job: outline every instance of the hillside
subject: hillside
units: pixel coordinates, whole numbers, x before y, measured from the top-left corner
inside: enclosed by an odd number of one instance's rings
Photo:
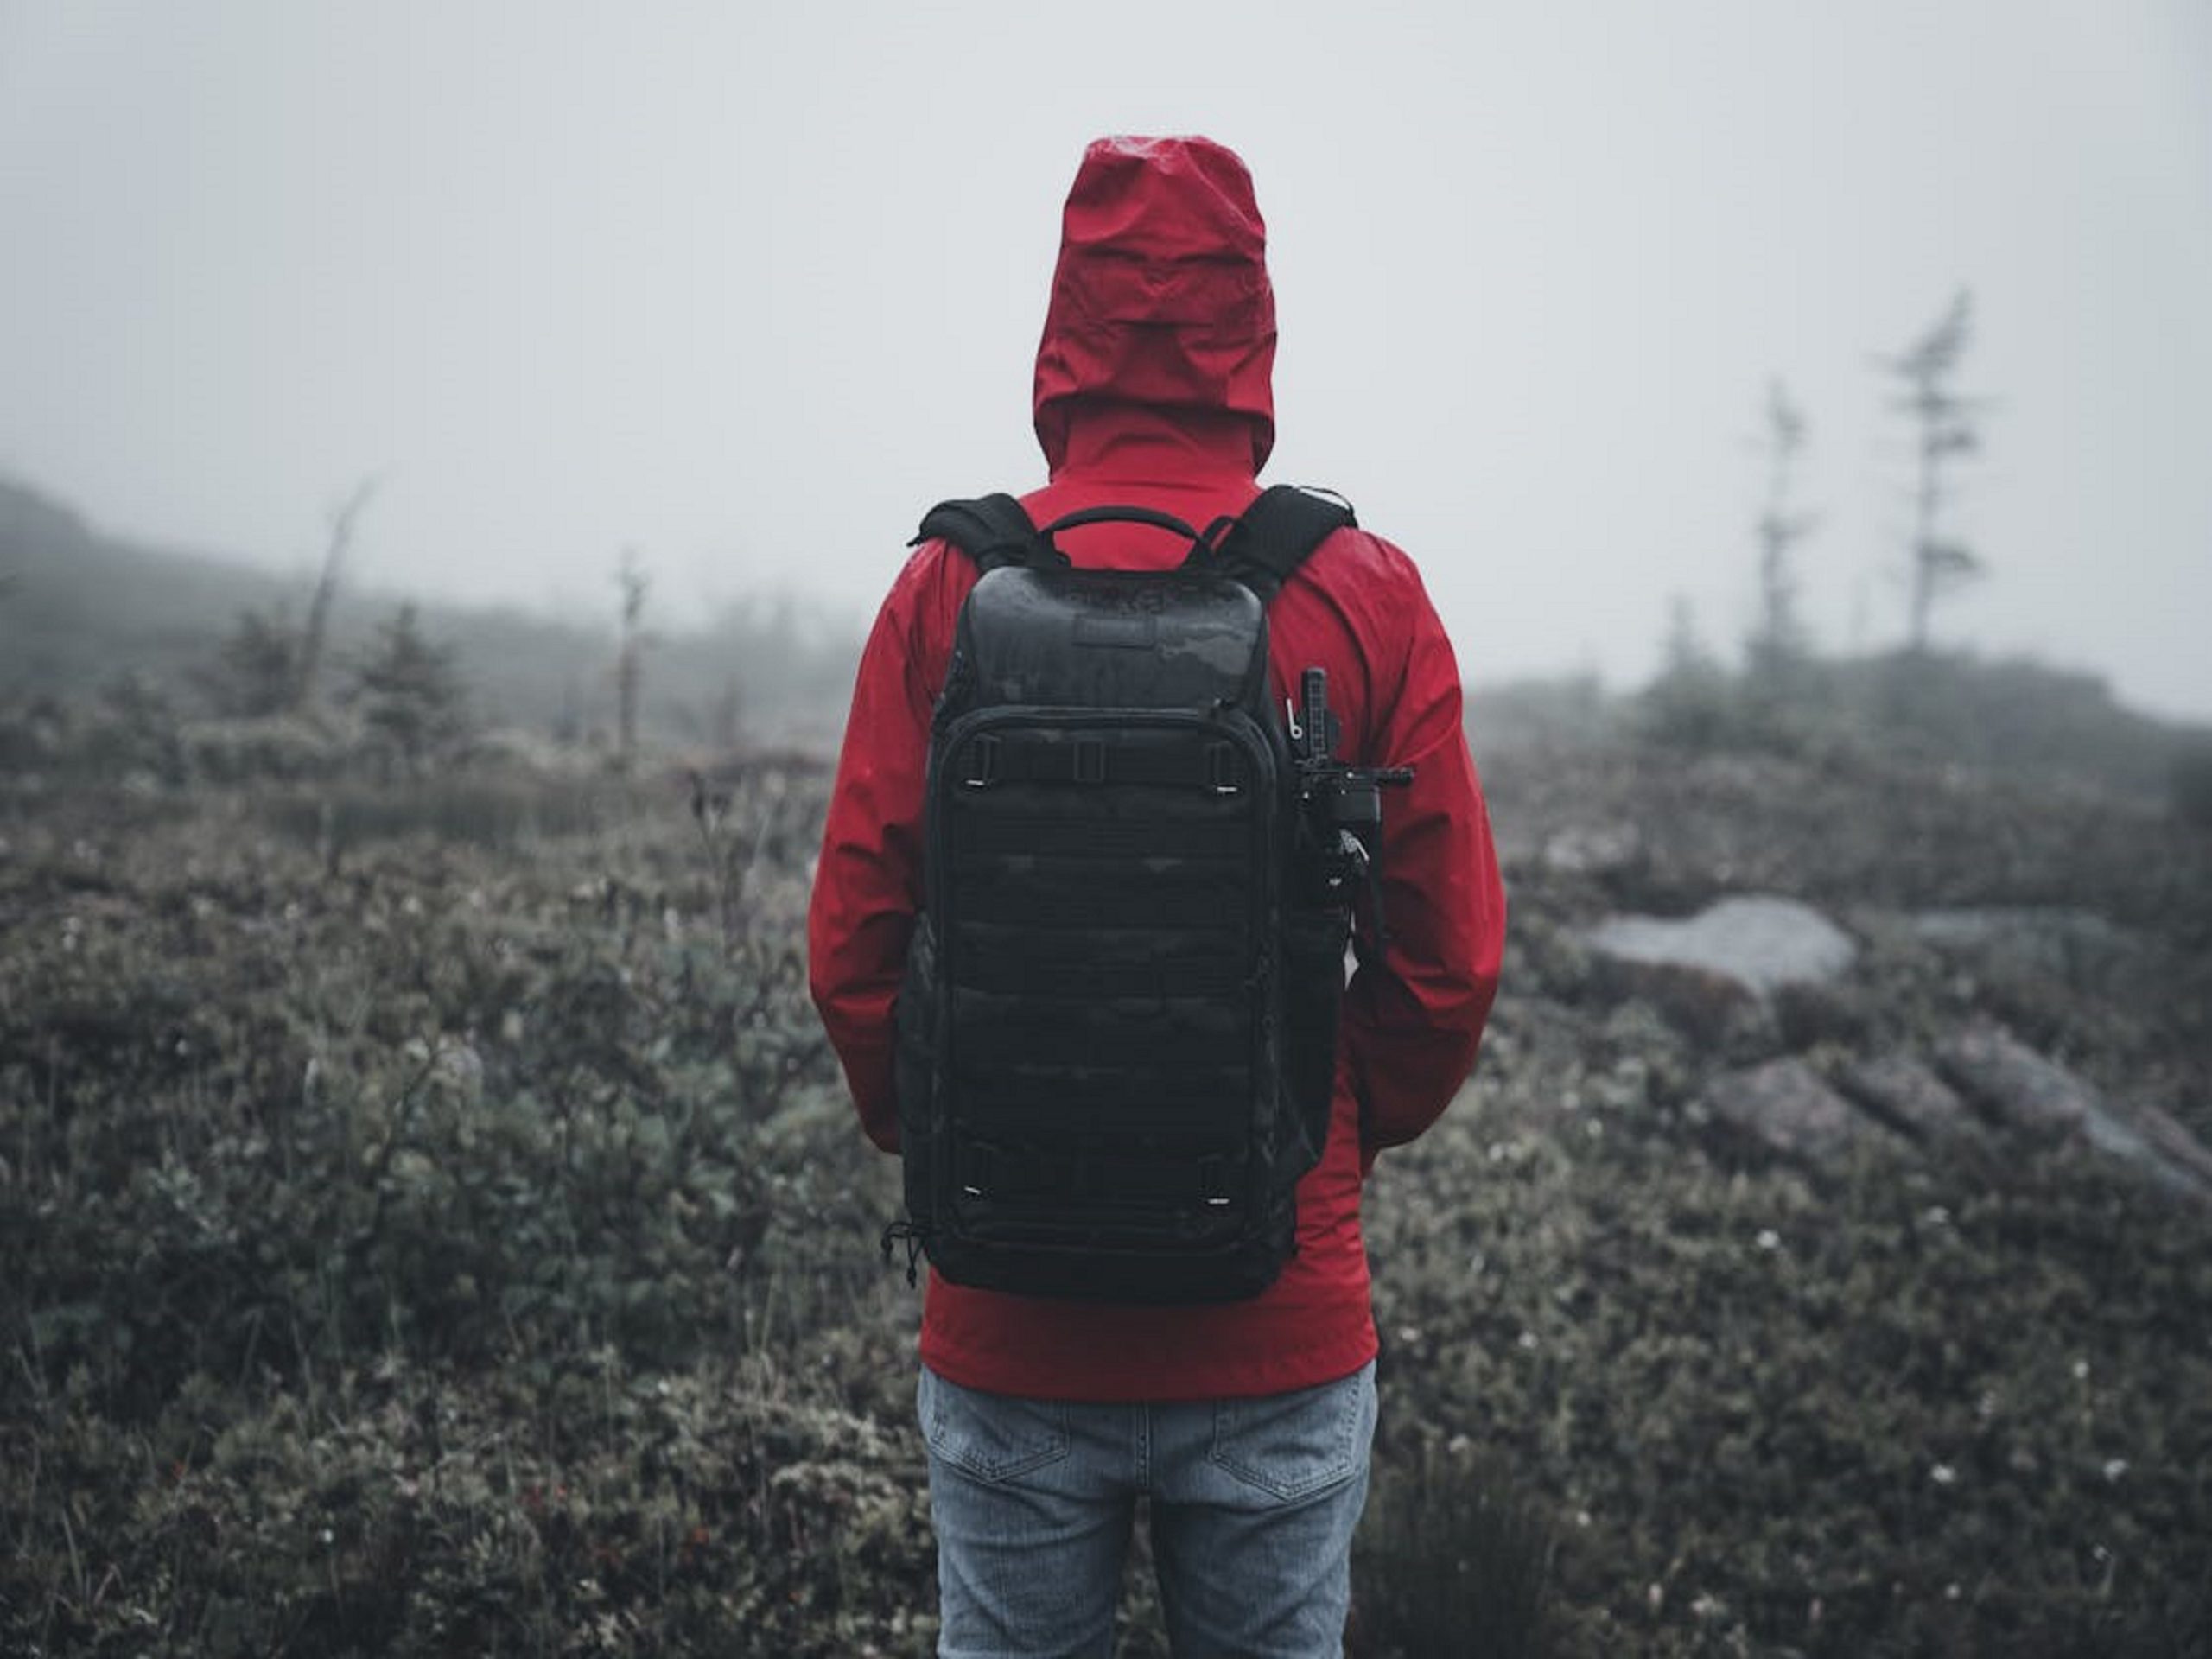
[[[243,612],[304,616],[315,576],[281,577],[207,555],[149,547],[101,534],[70,509],[28,487],[0,479],[0,699],[41,695],[79,698],[133,674],[189,699]],[[651,636],[641,725],[647,735],[670,744],[698,743],[734,718],[758,735],[823,734],[838,728],[857,647],[851,624],[790,599],[742,601],[690,626],[674,626],[648,610]],[[454,651],[480,722],[545,735],[558,730],[609,733],[614,722],[613,584],[606,624],[595,627],[512,611],[424,603],[419,607],[426,634]],[[407,595],[342,588],[331,622],[338,676]]]

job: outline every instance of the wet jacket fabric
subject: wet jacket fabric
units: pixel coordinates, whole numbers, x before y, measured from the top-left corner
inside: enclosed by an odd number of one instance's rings
[[[1270,658],[1278,702],[1312,664],[1325,667],[1349,760],[1417,767],[1414,784],[1385,798],[1387,959],[1358,967],[1344,995],[1332,1130],[1322,1161],[1300,1185],[1298,1249],[1274,1285],[1250,1301],[1192,1307],[1122,1307],[1013,1296],[930,1280],[919,1346],[925,1364],[964,1387],[1038,1398],[1116,1401],[1248,1396],[1312,1386],[1352,1373],[1376,1352],[1358,1201],[1376,1153],[1427,1128],[1469,1074],[1496,986],[1505,910],[1488,822],[1462,728],[1460,671],[1411,559],[1380,536],[1350,528],[1327,538],[1270,605]],[[1022,499],[1035,522],[1105,503],[1153,507],[1199,527],[1249,505],[1274,436],[1270,378],[1276,333],[1262,223],[1242,162],[1205,139],[1113,139],[1090,147],[1071,193],[1036,373],[1033,410],[1051,481]],[[935,541],[918,548],[893,583],[862,655],[813,893],[809,949],[812,990],[869,1139],[896,1151],[893,1009],[923,891],[923,813],[930,722],[975,566],[957,550]],[[1077,565],[1157,569],[1178,563],[1186,549],[1175,537],[1138,526],[1104,524],[1062,533],[1058,541]],[[982,493],[993,480],[954,480],[945,493]]]

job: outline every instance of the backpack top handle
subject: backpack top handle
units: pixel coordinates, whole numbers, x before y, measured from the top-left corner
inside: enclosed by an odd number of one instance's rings
[[[1146,525],[1173,532],[1190,543],[1183,563],[1185,568],[1200,566],[1212,556],[1217,541],[1232,520],[1217,519],[1202,533],[1180,518],[1161,511],[1134,505],[1105,505],[1077,510],[1055,519],[1038,531],[1040,541],[1055,553],[1058,551],[1052,538],[1059,531],[1100,523],[1127,523]]]
[[[1182,569],[1207,569],[1243,582],[1267,604],[1314,546],[1337,529],[1357,524],[1349,503],[1294,486],[1276,485],[1262,492],[1239,518],[1218,517],[1202,531],[1166,512],[1134,505],[1098,505],[1071,512],[1038,529],[1018,499],[1004,493],[940,503],[925,516],[911,545],[941,537],[966,552],[982,574],[1011,563],[1027,569],[1068,568],[1072,563],[1052,539],[1058,531],[1092,524],[1119,522],[1147,525],[1181,536],[1190,543]]]

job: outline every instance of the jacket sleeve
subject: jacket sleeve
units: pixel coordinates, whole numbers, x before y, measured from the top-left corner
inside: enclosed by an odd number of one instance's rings
[[[1386,1147],[1413,1140],[1439,1117],[1472,1070],[1484,1027],[1496,993],[1504,934],[1505,901],[1487,812],[1463,728],[1462,688],[1453,652],[1433,607],[1408,566],[1412,588],[1396,638],[1403,643],[1376,664],[1376,709],[1369,753],[1375,763],[1414,766],[1413,783],[1385,793],[1382,871],[1388,940],[1385,961],[1363,960],[1347,988],[1339,1040],[1360,1111],[1363,1160]]]
[[[899,1149],[894,1078],[894,1009],[909,944],[923,900],[922,828],[930,725],[946,647],[936,639],[949,563],[941,543],[931,543],[913,556],[886,600],[862,652],[810,898],[809,918],[809,976],[811,994],[845,1074],[864,1132],[886,1152]]]

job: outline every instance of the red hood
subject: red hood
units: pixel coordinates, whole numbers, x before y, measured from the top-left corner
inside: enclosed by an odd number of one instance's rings
[[[1087,149],[1065,209],[1063,241],[1037,361],[1033,393],[1034,426],[1049,467],[1057,474],[1067,454],[1070,423],[1088,409],[1119,404],[1198,416],[1240,417],[1249,428],[1254,472],[1262,466],[1274,442],[1271,376],[1276,339],[1273,296],[1264,263],[1265,232],[1248,170],[1232,150],[1203,137],[1109,137]]]

